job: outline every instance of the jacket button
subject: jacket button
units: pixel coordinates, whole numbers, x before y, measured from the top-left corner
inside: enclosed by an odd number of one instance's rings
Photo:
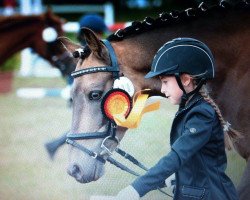
[[[197,132],[196,128],[191,128],[188,130],[192,133],[196,133]]]

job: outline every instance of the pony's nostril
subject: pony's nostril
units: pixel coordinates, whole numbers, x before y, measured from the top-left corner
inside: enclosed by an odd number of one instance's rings
[[[73,165],[71,173],[73,177],[74,176],[75,176],[80,173],[80,169],[79,166],[75,165]]]
[[[67,171],[69,175],[70,175],[76,178],[80,178],[82,175],[82,171],[79,165],[75,164],[73,165],[71,165],[68,169]]]

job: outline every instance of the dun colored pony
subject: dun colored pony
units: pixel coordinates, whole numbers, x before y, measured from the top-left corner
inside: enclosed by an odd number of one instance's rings
[[[117,32],[108,38],[116,54],[121,72],[132,81],[135,87],[136,91],[146,88],[152,88],[152,95],[160,95],[160,83],[159,79],[147,80],[144,79],[145,74],[149,71],[153,57],[159,48],[166,42],[174,38],[181,37],[189,37],[196,38],[206,43],[211,49],[215,56],[216,64],[216,77],[214,81],[208,84],[211,88],[211,95],[220,108],[225,119],[231,123],[232,127],[242,133],[243,138],[233,141],[236,149],[241,156],[246,159],[247,165],[238,188],[239,195],[241,200],[249,199],[250,193],[250,127],[249,118],[250,108],[249,103],[250,95],[249,91],[250,63],[250,42],[249,38],[250,32],[250,21],[249,2],[243,1],[232,6],[224,1],[217,6],[208,7],[203,3],[196,8],[185,9],[185,11],[166,13],[161,14],[157,19],[147,18],[142,22],[134,22],[131,26]],[[101,97],[112,87],[113,81],[111,72],[100,72],[98,73],[91,73],[75,78],[72,94],[73,102],[73,115],[71,132],[76,134],[80,133],[101,132],[106,130],[108,123],[101,112]],[[68,169],[68,173],[81,183],[85,183],[97,180],[103,175],[104,164],[96,159],[91,158],[97,156],[95,153],[92,157],[72,146],[70,153],[70,161]],[[92,67],[104,66],[110,65],[107,49],[90,30],[84,29],[87,44],[84,58],[79,60],[76,70],[84,69]],[[78,140],[79,144],[95,152],[101,157],[103,150],[101,147],[102,139],[93,139],[89,140]],[[65,44],[71,52],[80,47],[64,39]],[[121,140],[127,130],[121,127],[117,127],[117,137]],[[102,158],[107,159],[106,154]]]
[[[53,65],[58,68],[59,68],[63,75],[71,74],[69,73],[74,69],[75,65],[72,58],[68,52],[66,51],[58,40],[50,41],[44,41],[42,36],[43,32],[46,28],[53,28],[56,32],[58,36],[62,36],[63,34],[62,26],[63,22],[58,16],[54,15],[51,11],[48,11],[44,14],[39,15],[23,16],[19,15],[9,16],[1,16],[0,19],[0,67],[1,69],[1,64],[14,54],[19,51],[25,48],[29,47],[31,48],[42,57],[47,60]]]

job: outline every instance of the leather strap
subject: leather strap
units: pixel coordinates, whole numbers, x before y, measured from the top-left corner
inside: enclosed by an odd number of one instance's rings
[[[66,139],[66,142],[71,145],[79,149],[87,154],[93,158],[96,159],[101,162],[104,163],[106,162],[106,160],[95,152],[92,151],[88,149],[74,141],[69,139]]]

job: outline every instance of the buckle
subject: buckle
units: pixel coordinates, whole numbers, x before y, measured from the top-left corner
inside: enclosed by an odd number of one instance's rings
[[[116,149],[119,144],[119,139],[116,137],[109,136],[107,137],[102,141],[101,148],[104,149],[105,153],[108,153],[109,156],[111,156],[113,151]],[[111,145],[113,144],[112,143],[114,144],[115,142],[115,146]],[[111,148],[108,148],[110,145],[111,147]],[[112,147],[112,146],[114,147],[112,149]]]
[[[96,152],[93,152],[93,155],[90,156],[95,159],[96,159],[98,155]]]

